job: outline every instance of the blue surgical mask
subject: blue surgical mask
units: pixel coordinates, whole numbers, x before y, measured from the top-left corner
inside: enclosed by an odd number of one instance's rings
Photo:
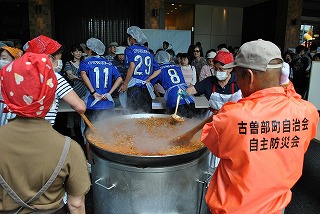
[[[0,59],[0,69],[1,69],[10,63],[11,61],[4,60]]]

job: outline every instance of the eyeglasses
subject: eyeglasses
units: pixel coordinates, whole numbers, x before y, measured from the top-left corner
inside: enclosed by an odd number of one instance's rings
[[[194,50],[194,52],[198,52],[197,53],[201,51],[199,50]]]

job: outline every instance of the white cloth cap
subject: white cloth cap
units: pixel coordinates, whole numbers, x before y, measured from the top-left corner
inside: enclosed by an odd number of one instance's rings
[[[160,64],[162,64],[170,62],[170,54],[168,52],[164,51],[159,51],[155,56],[155,60]]]
[[[216,57],[214,56],[218,55],[214,52],[209,52],[207,55],[207,59],[212,59]]]
[[[124,54],[125,48],[127,47],[120,46],[118,47],[116,47],[116,52],[115,53],[116,55],[123,54]]]
[[[91,38],[87,40],[86,44],[87,48],[91,49],[93,51],[99,55],[103,55],[105,51],[105,46],[99,39],[93,38]]]
[[[147,38],[140,28],[136,26],[130,26],[127,30],[127,34],[131,35],[137,42],[138,43],[141,45],[143,45],[146,41],[147,43]]]
[[[274,59],[281,59],[283,62],[280,50],[274,43],[260,39],[259,40],[251,41],[244,44],[240,47],[235,58],[234,62],[227,64],[223,66],[224,69],[236,67],[240,67],[252,69],[260,71],[265,71],[268,69],[278,68],[282,68],[282,63],[273,65],[269,64],[270,61]]]

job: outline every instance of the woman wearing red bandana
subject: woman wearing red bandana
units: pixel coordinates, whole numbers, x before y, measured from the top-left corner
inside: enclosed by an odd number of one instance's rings
[[[59,100],[62,99],[70,105],[76,111],[81,114],[85,112],[86,108],[84,101],[79,98],[70,85],[59,73],[62,68],[62,63],[61,59],[62,53],[62,45],[56,41],[46,36],[41,35],[36,37],[25,44],[24,49],[27,52],[42,54],[47,54],[51,62],[57,78],[58,82],[56,93],[56,97],[50,110],[46,116],[46,120],[47,120],[53,125],[54,125],[59,106]]]
[[[52,127],[44,118],[49,110],[55,98],[56,89],[58,84],[56,76],[53,71],[51,62],[47,55],[43,54],[26,53],[25,55],[6,66],[1,71],[0,77],[1,83],[1,93],[9,111],[16,114],[17,116],[0,129],[0,150],[2,154],[0,158],[0,213],[41,213],[45,211],[47,213],[66,213],[63,199],[65,192],[68,192],[68,203],[69,213],[85,213],[84,196],[89,190],[90,186],[90,180],[87,168],[84,154],[80,146],[69,138],[63,136],[53,129]]]

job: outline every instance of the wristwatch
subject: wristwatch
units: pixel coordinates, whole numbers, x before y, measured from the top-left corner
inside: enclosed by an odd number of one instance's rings
[[[93,91],[89,93],[92,95],[94,95],[95,92],[96,94],[96,90]]]

